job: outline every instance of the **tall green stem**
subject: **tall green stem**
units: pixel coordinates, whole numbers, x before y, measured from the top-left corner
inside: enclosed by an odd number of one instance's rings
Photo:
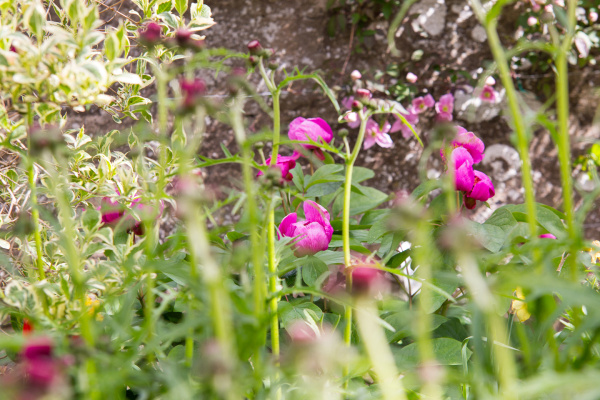
[[[258,223],[257,207],[251,166],[252,160],[249,144],[246,137],[242,119],[242,109],[243,103],[237,98],[231,110],[231,120],[236,139],[242,151],[243,162],[242,167],[244,186],[247,195],[246,200],[248,214],[250,225],[250,237],[252,249],[252,259],[254,271],[254,288],[253,292],[254,310],[257,320],[260,320],[264,314],[266,293],[265,278],[264,270],[262,264],[263,258],[260,238],[258,232]]]
[[[487,18],[484,10],[479,0],[470,0],[473,8],[486,30],[490,47],[497,66],[502,83],[505,89],[509,108],[517,138],[518,149],[522,162],[522,181],[525,191],[525,199],[527,211],[527,220],[532,238],[537,236],[537,224],[535,196],[531,170],[531,163],[529,153],[529,142],[527,134],[527,129],[519,108],[518,98],[510,72],[506,54],[500,41],[497,31],[497,17],[489,20]]]
[[[364,114],[362,110],[358,112],[361,119],[361,124],[359,130],[358,137],[353,149],[352,153],[347,155],[346,164],[346,171],[344,187],[343,218],[342,224],[343,246],[347,290],[351,292],[352,286],[351,253],[350,252],[350,204],[352,183],[353,167],[363,143],[366,129],[366,124],[369,116]],[[352,308],[346,305],[344,316],[345,325],[344,328],[344,342],[347,346],[351,346],[352,326]],[[348,372],[347,368],[344,368],[344,377]]]
[[[36,264],[39,280],[42,280],[46,278],[44,268],[42,249],[41,230],[39,220],[39,214],[37,198],[37,191],[35,177],[35,167],[33,158],[31,154],[31,143],[33,119],[33,113],[31,108],[31,104],[28,104],[27,115],[28,141],[28,181],[31,193],[30,197],[32,205],[32,209],[31,214],[34,233],[34,237],[36,252]]]
[[[280,115],[279,90],[275,84],[272,77],[268,77],[261,58],[259,63],[260,73],[272,96],[273,102],[273,148],[270,165],[275,166],[277,161],[280,137]],[[277,291],[277,264],[275,254],[275,224],[274,207],[271,203],[268,208],[268,221],[267,225],[268,239],[268,269],[269,273],[268,284],[269,295],[273,295]],[[273,296],[269,301],[269,308],[271,332],[271,344],[272,352],[276,365],[279,365],[280,350],[279,341],[278,296]],[[281,393],[278,389],[276,397],[279,398]]]
[[[575,228],[574,218],[573,195],[571,171],[571,157],[569,131],[569,116],[568,67],[567,56],[571,47],[576,19],[576,11],[577,1],[569,0],[567,4],[568,8],[568,17],[569,25],[556,59],[557,114],[558,120],[558,154],[563,192],[563,206],[566,219],[568,232],[571,244],[570,249],[571,256],[568,259],[570,269],[573,280],[577,280],[576,259],[575,255],[577,251],[576,240],[578,234]]]

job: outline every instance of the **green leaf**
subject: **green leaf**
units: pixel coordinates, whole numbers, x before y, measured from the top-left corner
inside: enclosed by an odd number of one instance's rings
[[[559,239],[561,239],[567,236],[567,234],[563,223],[556,213],[552,211],[546,206],[540,204],[536,204],[537,223],[542,227]],[[518,205],[508,205],[501,207],[508,210],[509,210],[517,221],[522,222],[527,222],[527,210],[525,204],[520,204]]]
[[[439,338],[430,340],[433,348],[433,352],[437,363],[441,365],[461,365],[463,360],[462,357],[462,342],[449,338]],[[399,349],[395,348],[392,348],[396,362],[401,368],[406,369],[419,364],[420,360],[420,354],[418,348],[417,343],[412,343]],[[471,357],[472,351],[468,348],[466,349],[467,359]]]
[[[481,224],[465,219],[465,222],[474,238],[486,249],[493,253],[500,251],[506,239],[507,235],[501,227],[489,224]]]
[[[306,260],[302,264],[302,277],[307,286],[313,286],[315,282],[321,275],[329,271],[328,267],[324,262],[317,258],[313,256],[308,256]]]
[[[180,15],[180,16],[184,17],[183,16],[186,11],[188,7],[188,0],[175,0],[175,7]]]
[[[172,10],[173,6],[173,4],[172,0],[167,0],[159,5],[157,10],[157,14],[160,14],[164,12],[168,12]]]
[[[334,182],[344,181],[345,177],[337,174],[343,170],[343,165],[333,164],[326,164],[316,170],[312,176],[305,180],[305,188],[308,189],[313,185],[321,183]]]
[[[278,310],[282,326],[287,330],[291,326],[294,321],[302,320],[307,321],[313,320],[315,322],[319,322],[323,314],[322,310],[316,305],[306,298],[304,299],[294,299],[289,302],[281,301],[278,304]]]

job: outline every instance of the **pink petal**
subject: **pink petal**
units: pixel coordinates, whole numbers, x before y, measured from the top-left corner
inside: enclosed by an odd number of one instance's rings
[[[482,201],[486,201],[495,195],[495,190],[492,182],[490,178],[485,174],[479,171],[475,170],[474,173],[474,184],[472,190],[466,196],[476,200]]]
[[[379,133],[375,138],[376,143],[380,146],[384,148],[389,148],[393,147],[393,142],[390,136],[386,133]]]
[[[323,226],[325,231],[328,236],[330,241],[333,233],[333,229],[330,222],[330,216],[327,210],[316,202],[310,200],[306,200],[303,205],[305,216],[307,222],[316,222]]]
[[[296,228],[296,234],[297,238],[295,242],[295,255],[299,257],[314,254],[320,251],[327,250],[330,240],[323,226],[316,222],[310,222]]]
[[[287,237],[294,237],[295,233],[295,225],[297,221],[297,214],[295,213],[291,213],[284,217],[279,226],[279,230],[281,234]]]
[[[433,107],[435,103],[435,101],[432,95],[431,94],[427,94],[424,98],[424,104],[429,108]]]

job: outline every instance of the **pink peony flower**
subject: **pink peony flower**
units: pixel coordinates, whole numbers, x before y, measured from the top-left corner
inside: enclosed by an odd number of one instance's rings
[[[400,118],[396,117],[396,120],[392,126],[390,132],[393,133],[399,131],[401,131],[404,138],[410,138],[413,134],[411,130]],[[412,106],[407,109],[408,114],[402,114],[409,124],[410,123],[414,129],[419,120],[418,116],[413,107]]]
[[[492,86],[486,85],[482,88],[479,98],[484,101],[491,102],[495,102],[496,100],[496,93]]]
[[[290,122],[288,136],[291,140],[306,141],[310,139],[315,142],[326,143],[330,143],[333,138],[333,133],[331,128],[327,122],[320,118],[313,118],[307,119],[299,117]],[[318,147],[310,144],[302,144],[301,146],[307,149],[318,149]]]
[[[373,120],[369,119],[366,124],[366,129],[364,143],[364,148],[365,150],[371,147],[375,144],[377,144],[381,147],[385,148],[389,148],[393,146],[393,142],[391,138],[388,133],[391,128],[391,124],[386,120],[382,126]]]
[[[383,288],[384,284],[383,271],[379,270],[369,265],[363,265],[352,268],[352,290],[353,294],[360,296],[374,294],[378,289]]]
[[[427,96],[414,98],[412,102],[413,109],[414,107],[415,112],[419,114],[434,106],[435,105],[435,101],[433,97],[429,94]]]
[[[479,171],[475,170],[474,173],[474,180],[472,188],[469,192],[465,194],[465,204],[468,209],[473,209],[476,204],[476,200],[482,201],[486,201],[495,195],[495,191],[494,186],[490,178],[485,174]]]
[[[307,200],[303,202],[303,208],[305,216],[305,220],[299,221],[296,213],[290,213],[282,220],[279,226],[279,230],[283,236],[294,238],[295,256],[300,257],[307,255],[312,255],[316,253],[327,249],[332,238],[333,230],[330,221],[330,216],[326,209],[313,201]]]
[[[275,167],[281,171],[282,181],[286,181],[289,182],[293,180],[293,176],[290,172],[296,165],[296,161],[300,154],[295,152],[293,156],[278,156]],[[271,156],[266,161],[266,165],[271,165]],[[259,171],[256,177],[264,175],[263,171]]]
[[[456,148],[461,147],[465,148],[470,154],[473,160],[473,163],[476,164],[482,161],[484,156],[485,145],[480,139],[471,132],[466,131],[464,128],[457,126],[457,135],[452,142],[452,147]]]
[[[457,147],[452,152],[450,157],[451,165],[454,169],[454,177],[456,190],[467,192],[470,192],[473,187],[474,181],[473,159],[468,151],[461,147]]]

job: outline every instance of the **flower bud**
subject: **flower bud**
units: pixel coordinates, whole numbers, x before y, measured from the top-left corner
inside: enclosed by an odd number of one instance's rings
[[[382,271],[367,265],[355,267],[352,271],[352,293],[357,296],[367,296],[375,294],[383,285]]]
[[[407,82],[411,83],[415,83],[418,79],[417,75],[411,72],[409,72],[406,76],[406,78]]]
[[[355,81],[356,81],[362,78],[362,77],[361,73],[357,70],[354,70],[350,75],[352,80]]]
[[[341,129],[338,131],[338,135],[342,138],[347,137],[349,135],[349,131],[346,129]]]
[[[360,111],[363,107],[363,105],[360,101],[356,100],[355,99],[352,103],[351,108],[352,106],[352,111],[356,112]]]
[[[264,143],[260,141],[255,143],[254,142],[253,148],[257,150],[264,148]]]
[[[258,57],[257,57],[253,55],[248,58],[248,63],[251,68],[256,67],[258,64]]]
[[[273,48],[269,48],[261,51],[260,50],[259,56],[263,57],[267,59],[271,57],[275,54],[275,50]]]
[[[598,21],[598,18],[599,16],[597,12],[593,10],[592,9],[589,13],[589,19],[590,23],[594,23]]]
[[[204,45],[204,40],[196,40],[192,38],[192,32],[186,29],[179,29],[175,35],[175,43],[180,47],[186,49],[196,50],[200,50]]]
[[[271,62],[269,62],[267,66],[270,70],[276,70],[278,68],[278,64]]]
[[[251,40],[253,41],[249,42],[247,46],[249,51],[251,55],[256,56],[260,55],[260,54],[263,49],[259,41],[257,40]]]
[[[162,37],[162,29],[160,25],[155,22],[149,22],[145,27],[139,30],[139,40],[143,45],[148,47],[152,47],[156,45],[161,41]]]
[[[529,27],[536,25],[538,21],[536,17],[535,16],[531,16],[527,19],[527,23]]]
[[[496,81],[495,80],[492,76],[488,76],[486,79],[485,83],[487,86],[491,86],[495,85]]]
[[[356,90],[356,97],[361,103],[368,102],[372,97],[372,95],[370,91],[366,89],[361,88]]]

